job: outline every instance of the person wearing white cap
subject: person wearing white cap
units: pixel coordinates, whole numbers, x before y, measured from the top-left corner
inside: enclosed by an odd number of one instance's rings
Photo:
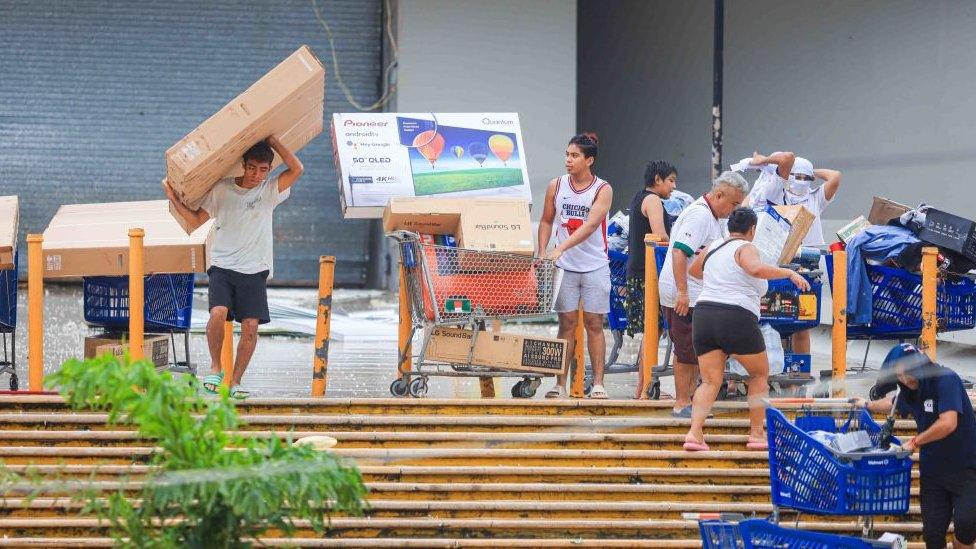
[[[802,243],[803,246],[822,246],[825,242],[822,229],[821,218],[822,213],[835,196],[840,186],[842,175],[840,171],[822,168],[815,169],[812,162],[791,152],[777,152],[767,156],[756,151],[751,159],[745,159],[731,168],[737,171],[745,169],[759,170],[760,174],[745,204],[757,207],[769,203],[776,205],[801,205],[814,215],[814,220]],[[810,331],[802,331],[794,334],[792,344],[794,352],[802,354],[810,354]],[[814,183],[819,179],[824,183],[814,189]]]

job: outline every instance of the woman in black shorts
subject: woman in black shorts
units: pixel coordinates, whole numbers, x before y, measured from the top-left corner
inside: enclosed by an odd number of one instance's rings
[[[704,440],[703,426],[723,382],[726,359],[731,355],[744,366],[749,375],[748,396],[750,415],[750,432],[746,448],[757,450],[766,449],[767,443],[763,428],[763,399],[768,393],[768,361],[763,337],[759,327],[759,300],[767,291],[767,280],[787,278],[804,291],[809,290],[809,283],[794,271],[762,263],[758,250],[751,242],[756,234],[757,214],[749,208],[737,208],[730,216],[728,222],[730,238],[711,242],[707,252],[698,255],[689,270],[690,275],[703,280],[703,290],[697,302],[693,319],[693,342],[698,359],[702,381],[693,398],[692,425],[685,439],[684,449],[690,451],[705,451],[710,449]]]

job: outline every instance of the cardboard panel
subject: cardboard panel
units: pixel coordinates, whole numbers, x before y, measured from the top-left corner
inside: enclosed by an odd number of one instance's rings
[[[565,372],[565,340],[484,331],[479,333],[476,342],[472,363],[476,365],[523,372],[531,372],[549,375],[558,375]],[[466,364],[471,345],[472,331],[456,328],[438,327],[433,330],[425,359],[453,363]]]

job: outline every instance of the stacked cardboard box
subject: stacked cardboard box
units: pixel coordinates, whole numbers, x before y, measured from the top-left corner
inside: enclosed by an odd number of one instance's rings
[[[16,250],[18,231],[19,201],[17,196],[4,196],[0,198],[0,270],[13,269]]]
[[[84,345],[84,358],[94,358],[105,354],[109,354],[119,357],[123,357],[129,347],[123,336],[115,334],[102,334],[94,336],[86,337]],[[157,367],[162,368],[169,365],[169,339],[167,335],[148,335],[144,336],[143,356]]]
[[[236,176],[242,173],[242,155],[250,147],[270,135],[278,136],[283,145],[294,152],[300,149],[323,131],[325,71],[321,63],[307,46],[302,46],[245,91],[166,151],[167,178],[180,200],[194,210],[217,181],[228,176]],[[280,164],[281,160],[276,154],[273,166]],[[194,228],[184,225],[188,233]],[[185,223],[180,217],[181,226]]]
[[[188,236],[170,214],[167,200],[154,201],[67,205],[60,207],[44,233],[43,252],[44,276],[48,278],[88,276],[128,275],[129,239],[128,230],[136,227],[145,229],[144,248],[144,269],[146,273],[192,273],[205,272],[209,263],[208,252],[213,232],[213,221],[209,221]]]

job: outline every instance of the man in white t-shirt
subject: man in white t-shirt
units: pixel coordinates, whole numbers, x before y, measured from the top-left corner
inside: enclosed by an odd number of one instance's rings
[[[702,281],[689,275],[688,270],[694,258],[714,240],[722,238],[724,233],[722,219],[727,218],[733,210],[741,205],[748,191],[748,182],[739,174],[732,172],[723,172],[713,183],[710,191],[683,210],[673,225],[667,253],[659,281],[660,299],[674,351],[675,404],[672,415],[676,417],[691,418],[691,400],[697,381],[697,359],[692,340],[692,319],[694,306],[702,289]]]
[[[820,246],[825,243],[821,220],[822,213],[832,201],[840,187],[842,175],[840,171],[821,168],[815,169],[812,163],[805,158],[796,156],[791,152],[777,152],[767,156],[756,152],[746,166],[745,160],[736,166],[742,169],[754,169],[760,172],[752,191],[746,201],[747,205],[758,207],[768,203],[776,205],[801,205],[814,215],[814,221],[802,242],[802,246]],[[796,354],[810,354],[810,330],[795,333],[792,337],[792,349]],[[824,183],[815,189],[812,184],[821,179]]]
[[[274,135],[250,148],[242,157],[244,176],[220,180],[206,196],[198,209],[190,210],[179,201],[168,183],[164,186],[168,197],[181,216],[197,226],[212,218],[215,222],[215,234],[212,247],[208,290],[210,317],[207,327],[207,336],[211,359],[211,373],[204,378],[203,385],[208,392],[216,393],[223,382],[223,373],[220,363],[225,321],[237,320],[241,325],[241,334],[230,384],[232,397],[242,399],[250,394],[241,387],[241,381],[256,346],[258,325],[269,322],[266,282],[273,272],[273,240],[272,223],[274,209],[289,196],[291,187],[303,172],[303,164]],[[277,177],[268,179],[275,152],[280,156],[287,168]]]

